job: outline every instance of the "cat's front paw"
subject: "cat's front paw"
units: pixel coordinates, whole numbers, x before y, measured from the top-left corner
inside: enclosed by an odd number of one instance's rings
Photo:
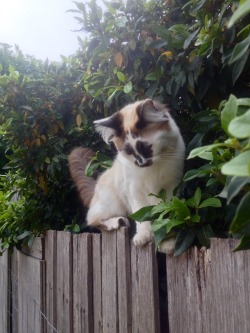
[[[152,231],[146,230],[144,230],[139,232],[134,236],[133,241],[136,246],[141,247],[150,242],[153,241],[153,235]]]
[[[129,222],[127,218],[123,217],[113,217],[115,218],[111,218],[101,223],[107,228],[105,229],[109,231],[113,230],[116,230],[123,226],[129,226]]]
[[[173,255],[174,254],[176,239],[175,237],[170,237],[172,238],[168,238],[162,241],[158,247],[159,252],[161,252],[165,253],[169,255]]]

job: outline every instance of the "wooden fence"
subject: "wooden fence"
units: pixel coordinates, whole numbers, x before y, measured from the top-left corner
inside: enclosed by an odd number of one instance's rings
[[[158,277],[157,260],[153,244],[137,249],[130,241],[126,227],[116,232],[106,232],[102,234],[86,234],[72,235],[66,232],[49,231],[43,239],[37,239],[31,250],[25,249],[21,252],[16,250],[11,257],[5,253],[0,259],[0,333],[134,333],[250,333],[250,251],[231,253],[237,241],[213,239],[210,250],[193,248],[179,257],[166,256],[159,270],[160,281]],[[160,303],[164,303],[160,290],[167,289],[168,294],[166,307],[161,305],[161,318],[166,319],[160,328]],[[166,277],[161,279],[163,271]]]

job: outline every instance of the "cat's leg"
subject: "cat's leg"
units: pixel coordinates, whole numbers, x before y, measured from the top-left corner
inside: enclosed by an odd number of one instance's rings
[[[87,216],[87,224],[95,227],[101,230],[109,230],[109,231],[117,229],[123,226],[129,226],[129,222],[126,216],[126,210],[123,204],[115,192],[106,188],[104,189],[97,189],[97,190],[91,202],[89,210]]]
[[[147,243],[153,241],[153,233],[152,229],[151,222],[147,221],[143,222],[134,221],[136,222],[136,233],[133,238],[133,241],[136,246],[143,246]],[[145,197],[145,194],[135,189],[133,189],[134,196],[131,205],[132,212],[136,212],[137,211],[143,207],[150,205],[153,205],[158,203],[159,199],[158,199],[154,197]]]
[[[151,223],[146,221],[144,222],[137,222],[136,220],[136,233],[133,239],[134,244],[137,246],[143,246],[147,243],[153,241],[153,233],[151,225]]]

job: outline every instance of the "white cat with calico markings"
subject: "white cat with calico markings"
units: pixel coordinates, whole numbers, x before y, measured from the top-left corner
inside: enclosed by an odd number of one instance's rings
[[[69,163],[70,171],[84,205],[89,207],[87,218],[88,225],[107,230],[117,229],[121,226],[129,224],[127,216],[145,206],[158,204],[158,198],[148,195],[152,193],[157,194],[162,188],[166,191],[168,200],[172,197],[174,188],[179,184],[182,176],[185,150],[185,146],[180,132],[167,107],[151,99],[147,99],[128,105],[108,118],[95,121],[96,129],[107,143],[113,142],[117,150],[117,155],[111,168],[104,172],[97,180],[87,177],[84,172],[86,165],[94,154],[91,150],[84,148],[77,148],[72,151],[69,157]],[[150,222],[136,222],[137,229],[133,240],[136,246],[142,246],[153,239],[153,235]]]

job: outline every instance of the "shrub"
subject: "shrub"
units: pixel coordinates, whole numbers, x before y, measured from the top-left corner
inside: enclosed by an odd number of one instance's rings
[[[161,206],[154,207],[152,216],[157,217],[154,227],[159,240],[173,232],[179,235],[177,253],[182,252],[196,239],[207,246],[211,235],[228,236],[229,226],[232,233],[247,235],[242,226],[236,230],[235,225],[239,220],[235,217],[250,186],[243,182],[237,195],[228,199],[229,207],[225,198],[214,197],[221,193],[226,197],[227,186],[243,179],[238,175],[225,175],[229,162],[237,160],[238,150],[242,151],[239,156],[244,159],[248,150],[247,137],[242,138],[228,130],[229,123],[243,124],[242,119],[248,122],[248,99],[243,99],[249,95],[249,14],[241,15],[243,3],[239,8],[241,17],[233,1],[194,0],[185,1],[121,1],[105,2],[105,11],[92,0],[85,3],[74,1],[76,8],[71,10],[87,35],[86,39],[79,38],[81,48],[74,57],[63,58],[61,64],[38,61],[32,57],[24,56],[18,48],[13,52],[7,45],[0,45],[1,74],[0,79],[0,148],[9,161],[2,173],[1,195],[3,199],[0,220],[0,235],[6,247],[30,233],[35,234],[47,228],[61,229],[70,224],[75,231],[82,220],[82,213],[69,177],[66,156],[73,146],[82,145],[91,147],[96,151],[100,151],[99,160],[95,160],[96,165],[102,165],[103,153],[112,155],[111,150],[102,144],[93,131],[92,120],[111,114],[123,105],[136,99],[153,98],[170,105],[175,111],[174,115],[188,144],[187,150],[191,157],[198,156],[202,158],[187,160],[185,181],[181,188],[181,200],[175,197],[171,203],[165,203],[163,193]],[[14,203],[8,202],[15,192],[19,194],[19,199]],[[242,245],[247,244],[244,238]]]

